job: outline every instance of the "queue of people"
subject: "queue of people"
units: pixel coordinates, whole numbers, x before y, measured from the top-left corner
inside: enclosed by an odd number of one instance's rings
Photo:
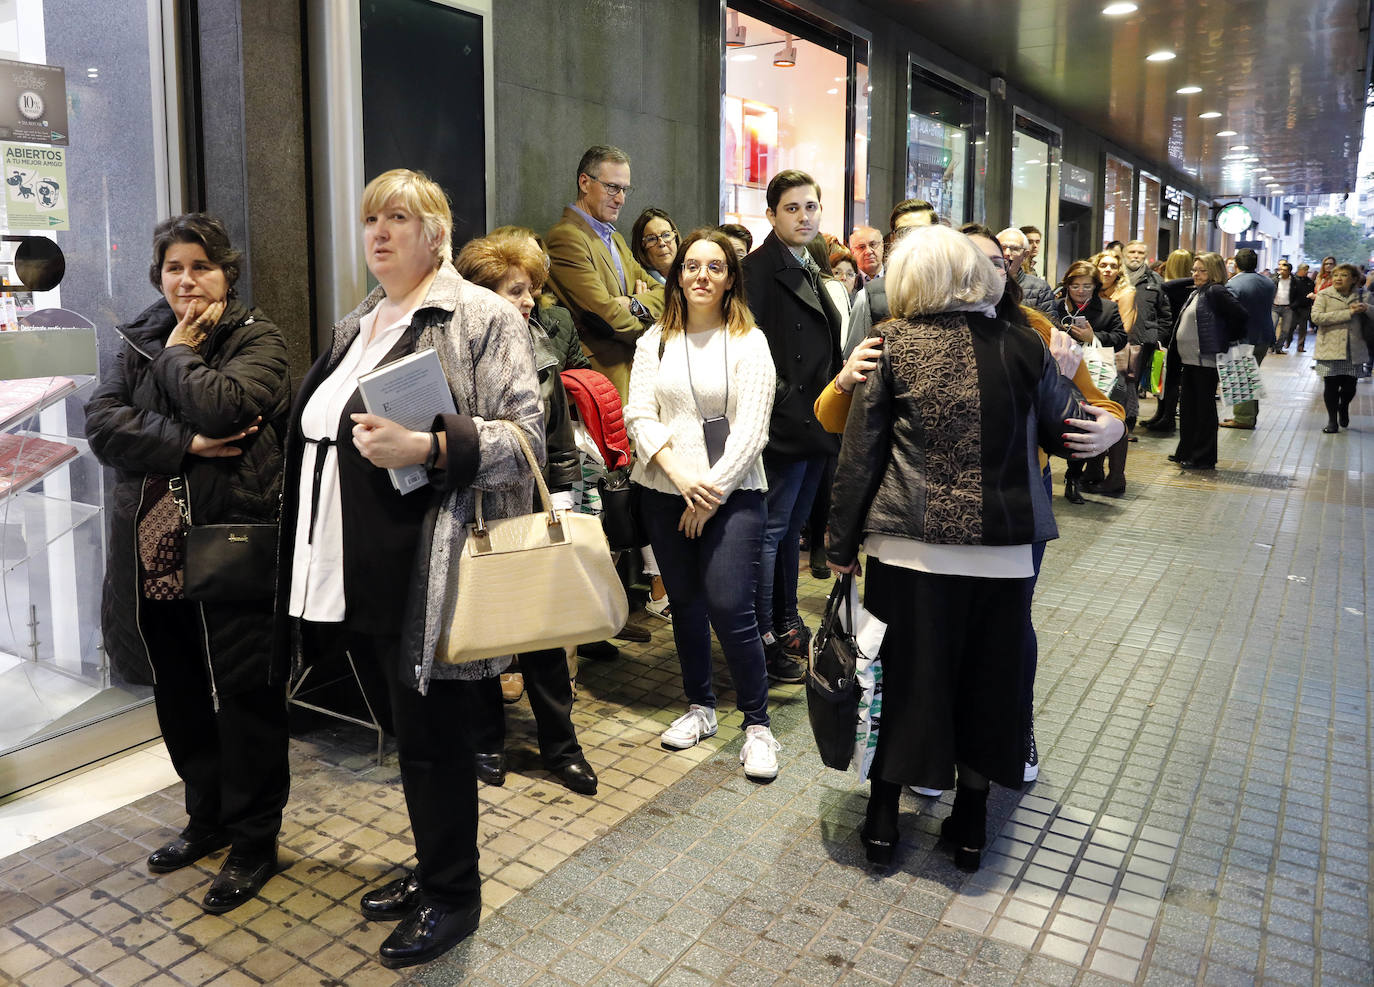
[[[1087,374],[1082,347],[1167,346],[1178,395],[1180,467],[1209,470],[1216,462],[1216,356],[1248,330],[1218,254],[1191,257],[1189,290],[1148,270],[1144,243],[1071,264],[1054,289],[1034,271],[1041,235],[1034,227],[949,229],[922,199],[897,204],[886,233],[860,226],[846,244],[821,237],[822,188],[804,171],[780,171],[766,187],[768,234],[758,245],[742,225],[681,231],[662,208],[643,209],[627,243],[615,227],[632,186],[629,155],[597,144],[578,161],[573,199],[543,239],[524,227],[501,227],[458,248],[446,193],[423,173],[395,168],[370,180],[359,204],[359,236],[376,288],[336,325],[325,349],[293,391],[281,331],[234,294],[241,259],[218,220],[202,214],[173,217],[154,231],[151,279],[161,298],[119,331],[125,346],[86,409],[91,449],[116,474],[102,628],[113,661],[129,681],[150,683],[169,755],[185,785],[186,827],[146,859],[153,873],[177,871],[228,845],[230,851],[202,903],[217,914],[251,901],[277,871],[277,837],[289,792],[286,683],[304,662],[344,654],[386,693],[379,719],[395,737],[416,862],[359,899],[365,918],[397,923],[378,950],[389,968],[431,961],[474,932],[480,916],[477,786],[505,781],[502,675],[529,695],[544,767],[573,793],[595,796],[599,783],[572,726],[577,650],[615,656],[608,642],[588,642],[453,665],[435,658],[450,623],[469,524],[530,513],[536,489],[521,445],[534,449],[557,510],[579,510],[572,490],[587,479],[563,372],[602,373],[607,415],[622,415],[632,445],[649,609],[672,624],[686,707],[657,740],[682,751],[719,732],[710,633],[721,642],[744,731],[739,760],[749,780],[776,778],[780,746],[769,725],[769,682],[802,682],[810,665],[812,632],[797,610],[800,534],[807,529],[814,575],[865,574],[865,604],[889,626],[881,649],[887,703],[860,840],[874,865],[895,860],[900,787],[957,793],[942,831],[960,868],[980,865],[990,782],[1014,786],[1035,779],[1033,590],[1047,542],[1056,537],[1049,456],[1067,459],[1065,499],[1081,505],[1084,492],[1120,496],[1142,369],[1122,372],[1104,395]],[[1331,432],[1347,426],[1355,379],[1369,373],[1357,269],[1333,263],[1328,285],[1280,270],[1271,300],[1282,350],[1310,299]],[[269,528],[279,566],[249,599],[187,594],[188,527],[229,523]],[[413,429],[365,409],[358,380],[379,367],[432,349],[455,408]],[[389,471],[419,469],[425,485],[402,495]],[[1173,428],[1163,400],[1148,430]]]

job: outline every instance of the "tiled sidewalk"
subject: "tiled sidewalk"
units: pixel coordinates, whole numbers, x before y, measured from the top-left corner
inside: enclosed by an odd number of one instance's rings
[[[595,800],[569,794],[535,766],[527,706],[512,707],[515,771],[505,789],[484,789],[482,862],[489,913],[474,939],[409,978],[427,984],[1207,983],[1370,983],[1370,653],[1368,564],[1374,503],[1374,400],[1361,382],[1350,432],[1322,436],[1319,386],[1305,358],[1273,356],[1264,365],[1270,391],[1257,432],[1223,432],[1218,474],[1182,474],[1164,459],[1173,443],[1146,435],[1131,448],[1127,497],[1074,508],[1056,499],[1063,537],[1049,547],[1035,605],[1042,654],[1036,694],[1042,777],[1023,791],[994,790],[989,823],[999,834],[977,875],[958,873],[933,838],[948,802],[906,796],[898,867],[886,875],[865,870],[855,835],[865,788],[818,763],[796,686],[775,691],[774,727],[784,745],[781,776],[771,785],[749,784],[738,769],[738,715],[725,715],[720,735],[687,754],[662,752],[653,739],[681,706],[670,633],[608,665],[585,664],[576,720],[603,787]],[[291,866],[268,885],[263,899],[216,919],[195,904],[218,862],[153,880],[140,861],[181,819],[175,787],[0,862],[0,975],[18,983],[386,984],[400,979],[372,959],[388,927],[362,921],[355,900],[364,885],[386,878],[410,852],[393,759],[371,768],[367,735],[319,732],[293,744],[295,784],[282,846]],[[829,586],[805,578],[808,610],[817,611]]]

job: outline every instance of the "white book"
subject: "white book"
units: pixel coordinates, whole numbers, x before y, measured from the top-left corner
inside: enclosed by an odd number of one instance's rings
[[[385,365],[359,377],[358,386],[365,407],[368,413],[394,421],[408,429],[429,431],[436,415],[456,413],[451,391],[434,349],[428,348]],[[423,464],[388,469],[393,486],[404,495],[429,483]]]

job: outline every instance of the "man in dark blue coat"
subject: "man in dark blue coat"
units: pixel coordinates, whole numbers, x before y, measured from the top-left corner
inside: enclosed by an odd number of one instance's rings
[[[1259,258],[1252,248],[1241,248],[1234,259],[1239,273],[1228,281],[1227,288],[1241,303],[1247,314],[1247,341],[1253,345],[1257,362],[1262,362],[1274,340],[1273,305],[1276,287],[1270,279],[1256,273]],[[1233,409],[1233,417],[1220,423],[1221,427],[1252,430],[1256,427],[1259,404],[1258,400],[1237,402]]]

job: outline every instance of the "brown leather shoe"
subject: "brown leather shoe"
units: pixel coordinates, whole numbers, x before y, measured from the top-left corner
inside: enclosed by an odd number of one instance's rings
[[[1227,419],[1219,423],[1219,426],[1223,428],[1247,430],[1254,430],[1256,426],[1253,424],[1246,424],[1238,422],[1233,419]]]
[[[517,703],[524,694],[524,683],[522,673],[515,672],[513,673],[501,673],[500,678],[500,685],[503,701],[507,704]]]

